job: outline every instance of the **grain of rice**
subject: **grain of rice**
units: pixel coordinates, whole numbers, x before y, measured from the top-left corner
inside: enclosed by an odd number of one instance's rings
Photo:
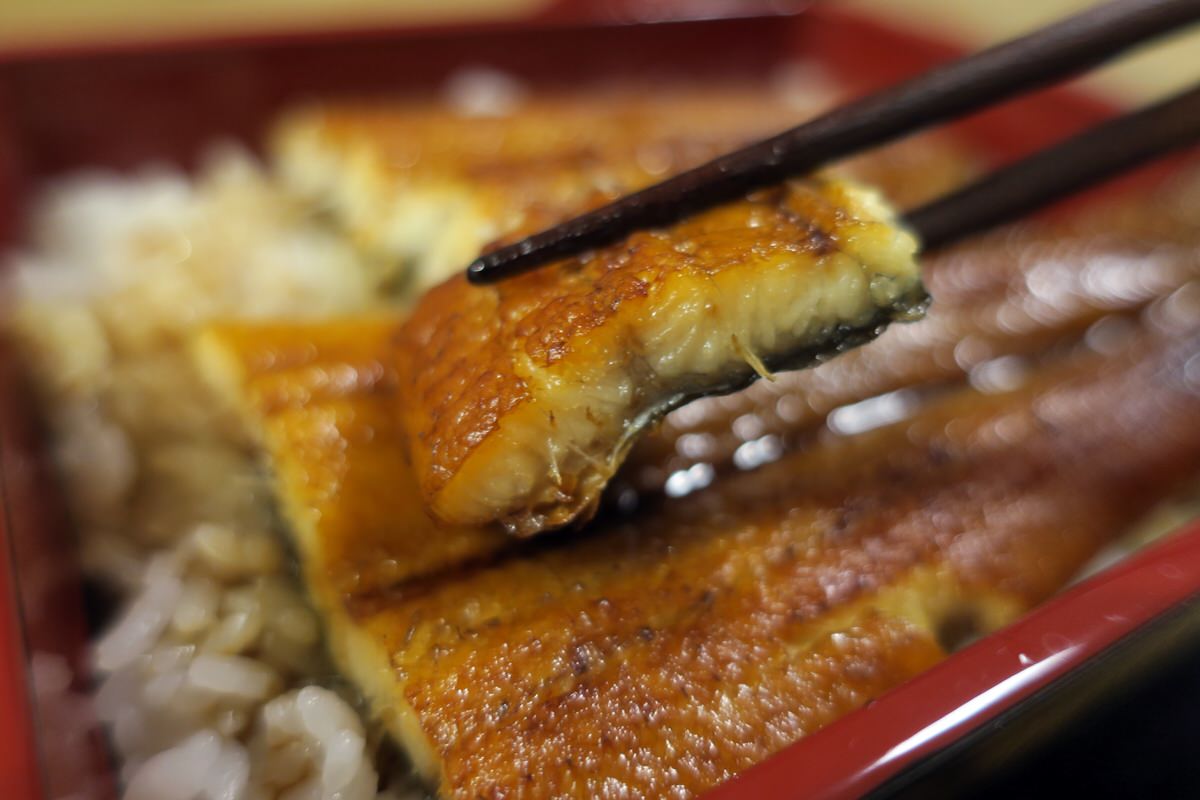
[[[214,732],[205,730],[198,732],[178,746],[164,751],[148,759],[128,785],[125,795],[126,800],[191,800],[205,793],[209,786],[209,774],[219,768],[218,763],[222,755],[224,739]]]
[[[269,668],[257,661],[237,656],[219,656],[205,653],[193,660],[188,670],[188,680],[195,687],[228,697],[250,700],[262,700],[275,692],[279,683],[278,676]]]
[[[185,582],[182,594],[172,619],[172,631],[183,638],[190,638],[211,626],[215,621],[221,598],[217,584],[206,576],[200,575],[191,577]]]
[[[262,629],[262,616],[258,609],[239,611],[233,611],[223,616],[216,626],[212,628],[202,643],[200,648],[206,653],[234,654],[246,651],[257,638]]]
[[[119,623],[102,638],[95,648],[95,662],[100,670],[110,672],[127,665],[152,646],[168,624],[182,591],[182,584],[179,578],[176,560],[172,554],[161,554],[152,558],[147,567],[143,593],[135,600]]]

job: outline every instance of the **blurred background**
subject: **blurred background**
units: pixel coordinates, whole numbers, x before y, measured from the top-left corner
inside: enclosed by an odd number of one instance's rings
[[[175,0],[5,0],[0,5],[0,55],[68,47],[180,38],[245,37],[433,25],[495,24],[540,15],[553,19],[571,5],[584,5],[617,19],[729,13],[729,0],[611,0],[602,3],[589,0],[207,0],[198,3]],[[875,0],[823,0],[828,3],[869,11],[901,27],[914,28],[978,45],[1006,38],[1093,4],[1095,0]],[[1192,78],[1188,68],[1200,62],[1199,32],[1100,72],[1091,80],[1109,93],[1128,100],[1151,96],[1183,86]],[[800,5],[783,0],[775,5]]]
[[[1005,0],[1001,2],[978,0],[847,0],[839,5],[868,11],[899,27],[918,28],[932,34],[977,45],[1006,39],[1099,3],[1094,0]],[[1184,88],[1195,80],[1196,68],[1200,66],[1200,32],[1194,32],[1155,46],[1152,50],[1123,60],[1118,64],[1099,70],[1087,80],[1095,88],[1128,101],[1149,97]]]

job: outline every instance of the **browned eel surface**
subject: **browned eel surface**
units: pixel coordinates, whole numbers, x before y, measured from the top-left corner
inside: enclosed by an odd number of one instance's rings
[[[328,324],[234,324],[216,327],[202,337],[197,351],[209,377],[250,419],[250,427],[262,440],[277,482],[277,493],[299,550],[329,567],[321,571],[314,594],[336,596],[372,592],[481,557],[506,544],[509,537],[499,530],[436,525],[428,515],[402,444],[403,438],[395,413],[396,383],[390,355],[396,320],[383,317]]]
[[[699,395],[733,391],[770,369],[797,368],[875,337],[891,320],[911,318],[925,303],[914,255],[916,245],[875,191],[841,181],[817,178],[790,183],[705,212],[662,230],[635,234],[623,242],[490,286],[471,286],[461,274],[425,294],[396,337],[395,350],[400,386],[399,414],[408,435],[409,455],[432,515],[448,523],[485,524],[500,521],[515,534],[528,535],[590,515],[599,496],[636,436],[670,409]]]
[[[387,323],[361,331],[232,329],[209,337],[208,354],[262,433],[313,598],[326,621],[338,665],[364,690],[383,722],[446,796],[562,796],[693,795],[906,679],[941,656],[937,633],[968,618],[981,631],[1005,623],[1059,587],[1086,559],[1200,460],[1196,363],[1200,345],[1186,323],[1164,334],[1152,325],[1107,355],[1083,354],[1026,377],[1020,388],[991,395],[966,388],[934,402],[905,422],[851,437],[832,438],[630,521],[523,545],[478,529],[439,529],[423,514],[390,414],[396,388],[385,367]]]

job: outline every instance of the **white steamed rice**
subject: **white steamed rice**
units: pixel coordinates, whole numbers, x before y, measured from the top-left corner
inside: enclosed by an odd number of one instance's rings
[[[97,713],[109,729],[127,800],[371,800],[415,791],[402,775],[381,781],[375,762],[378,737],[368,737],[356,706],[321,683],[333,675],[321,645],[318,621],[292,575],[273,520],[267,487],[236,421],[208,395],[183,351],[189,333],[209,319],[329,316],[367,309],[377,303],[369,276],[349,247],[274,188],[251,156],[225,147],[193,179],[167,168],[131,176],[91,173],[52,186],[36,209],[29,251],[13,257],[10,322],[42,387],[89,574],[115,587],[123,598],[122,611],[94,647]],[[38,701],[62,712],[64,731],[79,699],[68,695],[62,661],[40,653],[34,665]]]

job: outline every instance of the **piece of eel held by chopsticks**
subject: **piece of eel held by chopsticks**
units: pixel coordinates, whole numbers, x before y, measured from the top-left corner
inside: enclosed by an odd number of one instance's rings
[[[473,286],[461,275],[429,291],[396,335],[394,351],[399,382],[399,412],[424,500],[435,517],[448,524],[502,523],[512,534],[525,536],[587,518],[637,435],[667,412],[699,396],[734,391],[777,370],[800,368],[875,338],[891,321],[918,318],[928,303],[915,257],[917,242],[876,192],[847,182],[818,177],[791,181],[697,215],[662,230],[638,233],[614,245],[490,286]]]

